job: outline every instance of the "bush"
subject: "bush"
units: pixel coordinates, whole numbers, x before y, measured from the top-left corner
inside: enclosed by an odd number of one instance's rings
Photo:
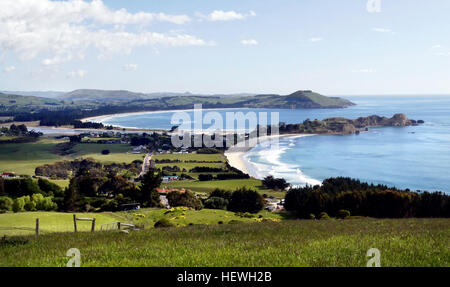
[[[169,204],[172,207],[178,207],[180,206],[193,208],[196,210],[201,210],[203,207],[201,200],[195,197],[195,196],[192,192],[188,191],[182,193],[178,191],[175,191],[168,194],[167,197]]]
[[[290,185],[291,184],[287,183],[285,179],[279,178],[275,178],[272,176],[267,176],[262,182],[265,187],[269,189],[279,190],[283,190],[287,189]]]
[[[5,196],[1,196],[3,197],[0,197],[0,210],[11,211],[12,211],[13,203],[15,202],[10,198]]]
[[[325,212],[321,212],[319,215],[319,219],[322,220],[326,220],[330,219],[329,215]]]
[[[198,180],[201,181],[212,181],[213,179],[213,175],[209,174],[201,174],[198,176]]]
[[[197,154],[217,154],[222,153],[218,150],[213,148],[202,148],[197,151]]]
[[[339,210],[336,216],[337,218],[341,219],[345,219],[350,217],[351,215],[350,211],[341,209],[342,210]]]
[[[211,197],[205,201],[204,206],[205,208],[209,209],[213,209],[226,210],[229,203],[230,202],[226,199],[219,197]]]
[[[16,198],[13,203],[12,209],[14,213],[22,212],[26,209],[24,209],[25,205],[25,201],[24,198]]]
[[[41,178],[39,178],[38,181],[38,185],[41,190],[46,193],[48,194],[46,195],[52,194],[55,196],[59,197],[63,197],[64,196],[64,192],[62,188],[55,184],[45,179]]]
[[[311,220],[315,220],[316,218],[316,217],[312,212],[309,217]]]
[[[159,220],[154,224],[155,229],[156,228],[165,228],[174,227],[174,224],[172,223],[167,219],[164,218]]]
[[[243,188],[235,191],[232,196],[230,202],[228,206],[228,210],[236,212],[242,212],[257,213],[263,209],[264,205],[264,200],[261,195],[257,192],[253,190]]]

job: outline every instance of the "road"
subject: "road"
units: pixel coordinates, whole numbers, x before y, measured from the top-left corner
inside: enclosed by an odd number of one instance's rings
[[[153,151],[150,151],[146,156],[143,162],[142,169],[142,170],[139,176],[140,177],[147,173],[151,165],[152,155],[153,155]]]

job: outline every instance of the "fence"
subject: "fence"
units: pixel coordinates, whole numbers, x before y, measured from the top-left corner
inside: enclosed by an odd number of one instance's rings
[[[40,229],[39,228],[39,218],[36,218],[35,225],[35,227],[4,227],[0,226],[0,231],[25,231],[34,232],[36,236],[39,236]]]
[[[132,224],[128,224],[119,222],[113,222],[111,223],[102,224],[100,227],[100,231],[109,231],[118,230],[122,230],[123,227],[127,227],[135,230],[136,226]]]

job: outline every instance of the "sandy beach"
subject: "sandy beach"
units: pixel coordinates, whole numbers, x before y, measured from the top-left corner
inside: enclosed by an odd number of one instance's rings
[[[249,171],[248,164],[244,158],[245,154],[255,147],[257,145],[249,146],[240,146],[239,144],[229,148],[225,153],[225,155],[230,165],[231,166],[238,169],[247,174],[251,175]],[[311,134],[284,134],[282,135],[278,135],[259,137],[256,144],[260,144],[264,142],[276,139],[285,138],[293,138],[300,137],[311,136]]]

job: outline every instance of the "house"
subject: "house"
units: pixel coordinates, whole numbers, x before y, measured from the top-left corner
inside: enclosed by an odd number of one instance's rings
[[[9,172],[5,172],[3,173],[2,174],[2,178],[6,179],[11,178],[16,178],[16,175],[13,173]]]
[[[177,176],[167,176],[163,177],[162,181],[165,183],[166,183],[179,180],[179,177]]]

